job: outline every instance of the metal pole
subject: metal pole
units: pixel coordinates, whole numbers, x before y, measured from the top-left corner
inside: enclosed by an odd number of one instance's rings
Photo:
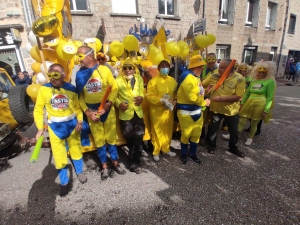
[[[276,76],[277,76],[280,64],[282,53],[282,51],[284,43],[285,36],[287,23],[288,14],[289,6],[289,0],[286,0],[286,10],[284,22],[282,37],[280,47],[279,54],[277,62],[277,67]],[[284,78],[284,73],[283,76]]]

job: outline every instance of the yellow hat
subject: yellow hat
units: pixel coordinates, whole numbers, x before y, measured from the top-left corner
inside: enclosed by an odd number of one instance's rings
[[[149,59],[145,59],[141,61],[141,65],[143,68],[144,69],[145,69],[152,66],[153,64]]]
[[[195,55],[191,57],[189,61],[189,64],[188,69],[189,69],[202,66],[206,65],[206,63],[203,59],[201,55]]]
[[[170,65],[170,61],[166,59],[162,59],[158,61],[157,65],[159,66],[160,63],[164,61],[168,62]]]
[[[128,57],[129,58],[125,58],[127,59],[123,62],[123,65],[130,65],[134,66],[134,64],[132,60]]]

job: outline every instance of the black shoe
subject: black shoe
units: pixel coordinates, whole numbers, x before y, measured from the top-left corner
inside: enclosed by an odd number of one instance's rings
[[[108,179],[109,175],[109,170],[110,169],[106,168],[102,170],[101,175],[101,180],[103,180],[103,181]]]
[[[206,140],[204,139],[200,139],[200,142],[199,142],[201,146],[205,146],[206,142]]]
[[[122,168],[121,167],[119,164],[116,166],[114,166],[111,168],[119,174],[123,175],[127,172]]]
[[[188,157],[190,159],[194,162],[198,164],[201,164],[201,162],[199,158],[198,159],[197,155],[193,155],[189,154]]]
[[[255,136],[256,136],[260,135],[261,131],[259,130],[257,130],[255,134]]]
[[[130,166],[130,170],[131,172],[135,172],[136,174],[140,174],[142,171],[141,167],[138,165],[135,164]]]
[[[68,194],[69,190],[69,184],[65,184],[67,185],[61,185],[60,194],[61,197],[66,196]]]
[[[250,131],[250,127],[244,130],[244,131],[249,133]]]
[[[215,150],[215,148],[211,147],[209,147],[207,152],[210,154],[214,154]]]
[[[187,164],[188,159],[186,154],[181,154],[181,158],[180,159],[182,163],[183,164]]]
[[[236,155],[240,157],[244,157],[246,155],[244,153],[237,149],[230,149],[229,152],[231,152],[231,153]]]

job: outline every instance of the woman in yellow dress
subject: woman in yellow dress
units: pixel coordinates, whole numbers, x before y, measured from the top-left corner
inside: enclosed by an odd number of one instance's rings
[[[250,132],[249,137],[245,143],[247,145],[251,145],[255,134],[257,129],[257,125],[262,118],[266,124],[272,116],[271,112],[274,102],[274,95],[276,86],[274,77],[275,71],[275,66],[273,62],[259,62],[254,68],[250,76],[253,77],[248,89],[245,94],[241,103],[241,109],[239,113],[240,118],[239,127],[239,131],[242,131],[248,119],[251,119]]]

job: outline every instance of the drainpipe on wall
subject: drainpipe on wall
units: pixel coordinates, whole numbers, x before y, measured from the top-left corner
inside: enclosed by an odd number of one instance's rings
[[[26,26],[29,27],[30,27],[30,24],[28,16],[27,11],[26,3],[24,2],[27,0],[22,0],[22,4],[24,9],[24,14],[26,22]]]
[[[28,2],[28,0],[25,0],[27,14],[29,22],[29,26],[31,27],[32,25],[32,21],[31,12]]]
[[[282,51],[284,43],[285,36],[287,24],[288,15],[289,7],[289,0],[286,0],[286,10],[284,22],[283,29],[282,37],[280,47],[279,54],[277,62],[277,68],[276,77],[278,74],[278,72],[280,64],[282,53]],[[283,76],[284,78],[284,73]]]

